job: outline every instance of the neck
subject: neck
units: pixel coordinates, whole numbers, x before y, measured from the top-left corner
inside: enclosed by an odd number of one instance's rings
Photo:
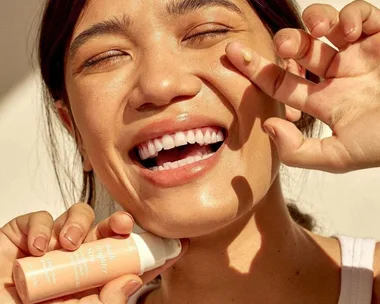
[[[301,279],[300,272],[310,270],[302,269],[307,252],[306,247],[311,249],[310,254],[314,252],[309,244],[314,244],[307,233],[296,225],[290,217],[281,192],[280,182],[276,180],[265,198],[250,212],[226,227],[212,234],[191,239],[188,251],[173,267],[162,274],[162,287],[149,297],[153,303],[182,303],[185,298],[187,303],[275,303],[279,302],[284,303],[283,296],[293,290],[296,282],[304,283],[305,278]],[[313,254],[310,258],[316,258]]]

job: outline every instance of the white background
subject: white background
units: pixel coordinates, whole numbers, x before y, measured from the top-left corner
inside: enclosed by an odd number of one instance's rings
[[[36,42],[35,33],[38,24],[40,9],[44,1],[40,0],[14,1],[8,0],[0,0],[0,226],[16,216],[25,213],[45,209],[52,213],[55,218],[64,210],[50,162],[43,144],[44,125],[42,118],[38,78],[34,73],[30,58],[33,44]],[[322,234],[342,233],[358,236],[370,236],[380,239],[380,169],[373,169],[342,175],[334,175],[314,171],[310,172],[289,170],[284,178],[285,192],[297,201],[303,210],[310,211],[318,221]],[[328,3],[340,8],[349,2],[344,0],[324,1],[313,1],[305,0],[300,2],[302,9],[313,2]],[[372,0],[371,2],[380,8],[380,0]]]

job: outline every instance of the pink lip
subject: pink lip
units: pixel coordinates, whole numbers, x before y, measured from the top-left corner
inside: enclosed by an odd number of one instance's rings
[[[166,134],[172,134],[180,131],[184,131],[198,128],[215,126],[218,127],[227,128],[220,121],[214,120],[209,117],[201,116],[180,115],[175,118],[176,119],[170,118],[154,122],[150,124],[145,126],[131,139],[132,147],[136,147],[136,146],[149,140],[161,137]]]
[[[209,171],[216,166],[220,158],[221,153],[224,149],[225,143],[224,143],[213,156],[207,159],[175,169],[160,171],[153,171],[144,167],[137,161],[136,161],[139,172],[143,177],[154,185],[166,188],[179,186],[188,183]],[[172,134],[176,132],[211,126],[219,126],[226,130],[227,128],[219,121],[210,119],[210,117],[200,116],[181,115],[173,119],[173,118],[161,120],[148,125],[141,129],[132,139],[133,148],[139,144],[155,138],[161,137],[166,134]]]

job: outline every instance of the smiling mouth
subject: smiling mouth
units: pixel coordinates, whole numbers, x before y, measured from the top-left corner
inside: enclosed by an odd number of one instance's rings
[[[179,168],[210,158],[218,151],[225,141],[227,131],[220,127],[203,127],[164,135],[160,137],[152,139],[141,144],[134,148],[134,152],[138,161],[143,167],[152,171],[160,171],[173,170]]]

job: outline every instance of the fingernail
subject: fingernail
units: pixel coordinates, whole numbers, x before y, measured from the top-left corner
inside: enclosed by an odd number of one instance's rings
[[[355,24],[351,22],[347,22],[349,23],[345,23],[344,26],[344,35],[347,36],[353,32],[355,31]]]
[[[132,221],[133,225],[134,223],[134,219],[133,218],[129,213],[125,212],[123,214],[124,218],[125,216],[125,221]]]
[[[284,36],[280,36],[282,37],[277,37],[275,42],[277,50],[279,50],[282,44],[290,39],[288,38],[290,37]]]
[[[138,281],[129,281],[125,286],[123,290],[126,295],[130,297],[132,296],[141,288],[142,284]]]
[[[83,235],[83,233],[81,229],[75,226],[70,226],[67,230],[64,236],[66,238],[74,245],[76,246],[80,245],[81,239]]]
[[[38,250],[41,252],[45,252],[47,248],[47,241],[45,237],[40,236],[38,237],[34,240],[33,246]]]
[[[307,22],[310,32],[313,32],[314,29],[325,20],[320,16],[318,15],[313,15],[308,18]]]
[[[243,57],[246,62],[251,62],[253,59],[253,55],[251,50],[246,48],[242,49],[242,51]]]
[[[266,133],[270,136],[272,140],[276,137],[276,133],[274,129],[273,128],[269,126],[265,126],[264,129]]]

